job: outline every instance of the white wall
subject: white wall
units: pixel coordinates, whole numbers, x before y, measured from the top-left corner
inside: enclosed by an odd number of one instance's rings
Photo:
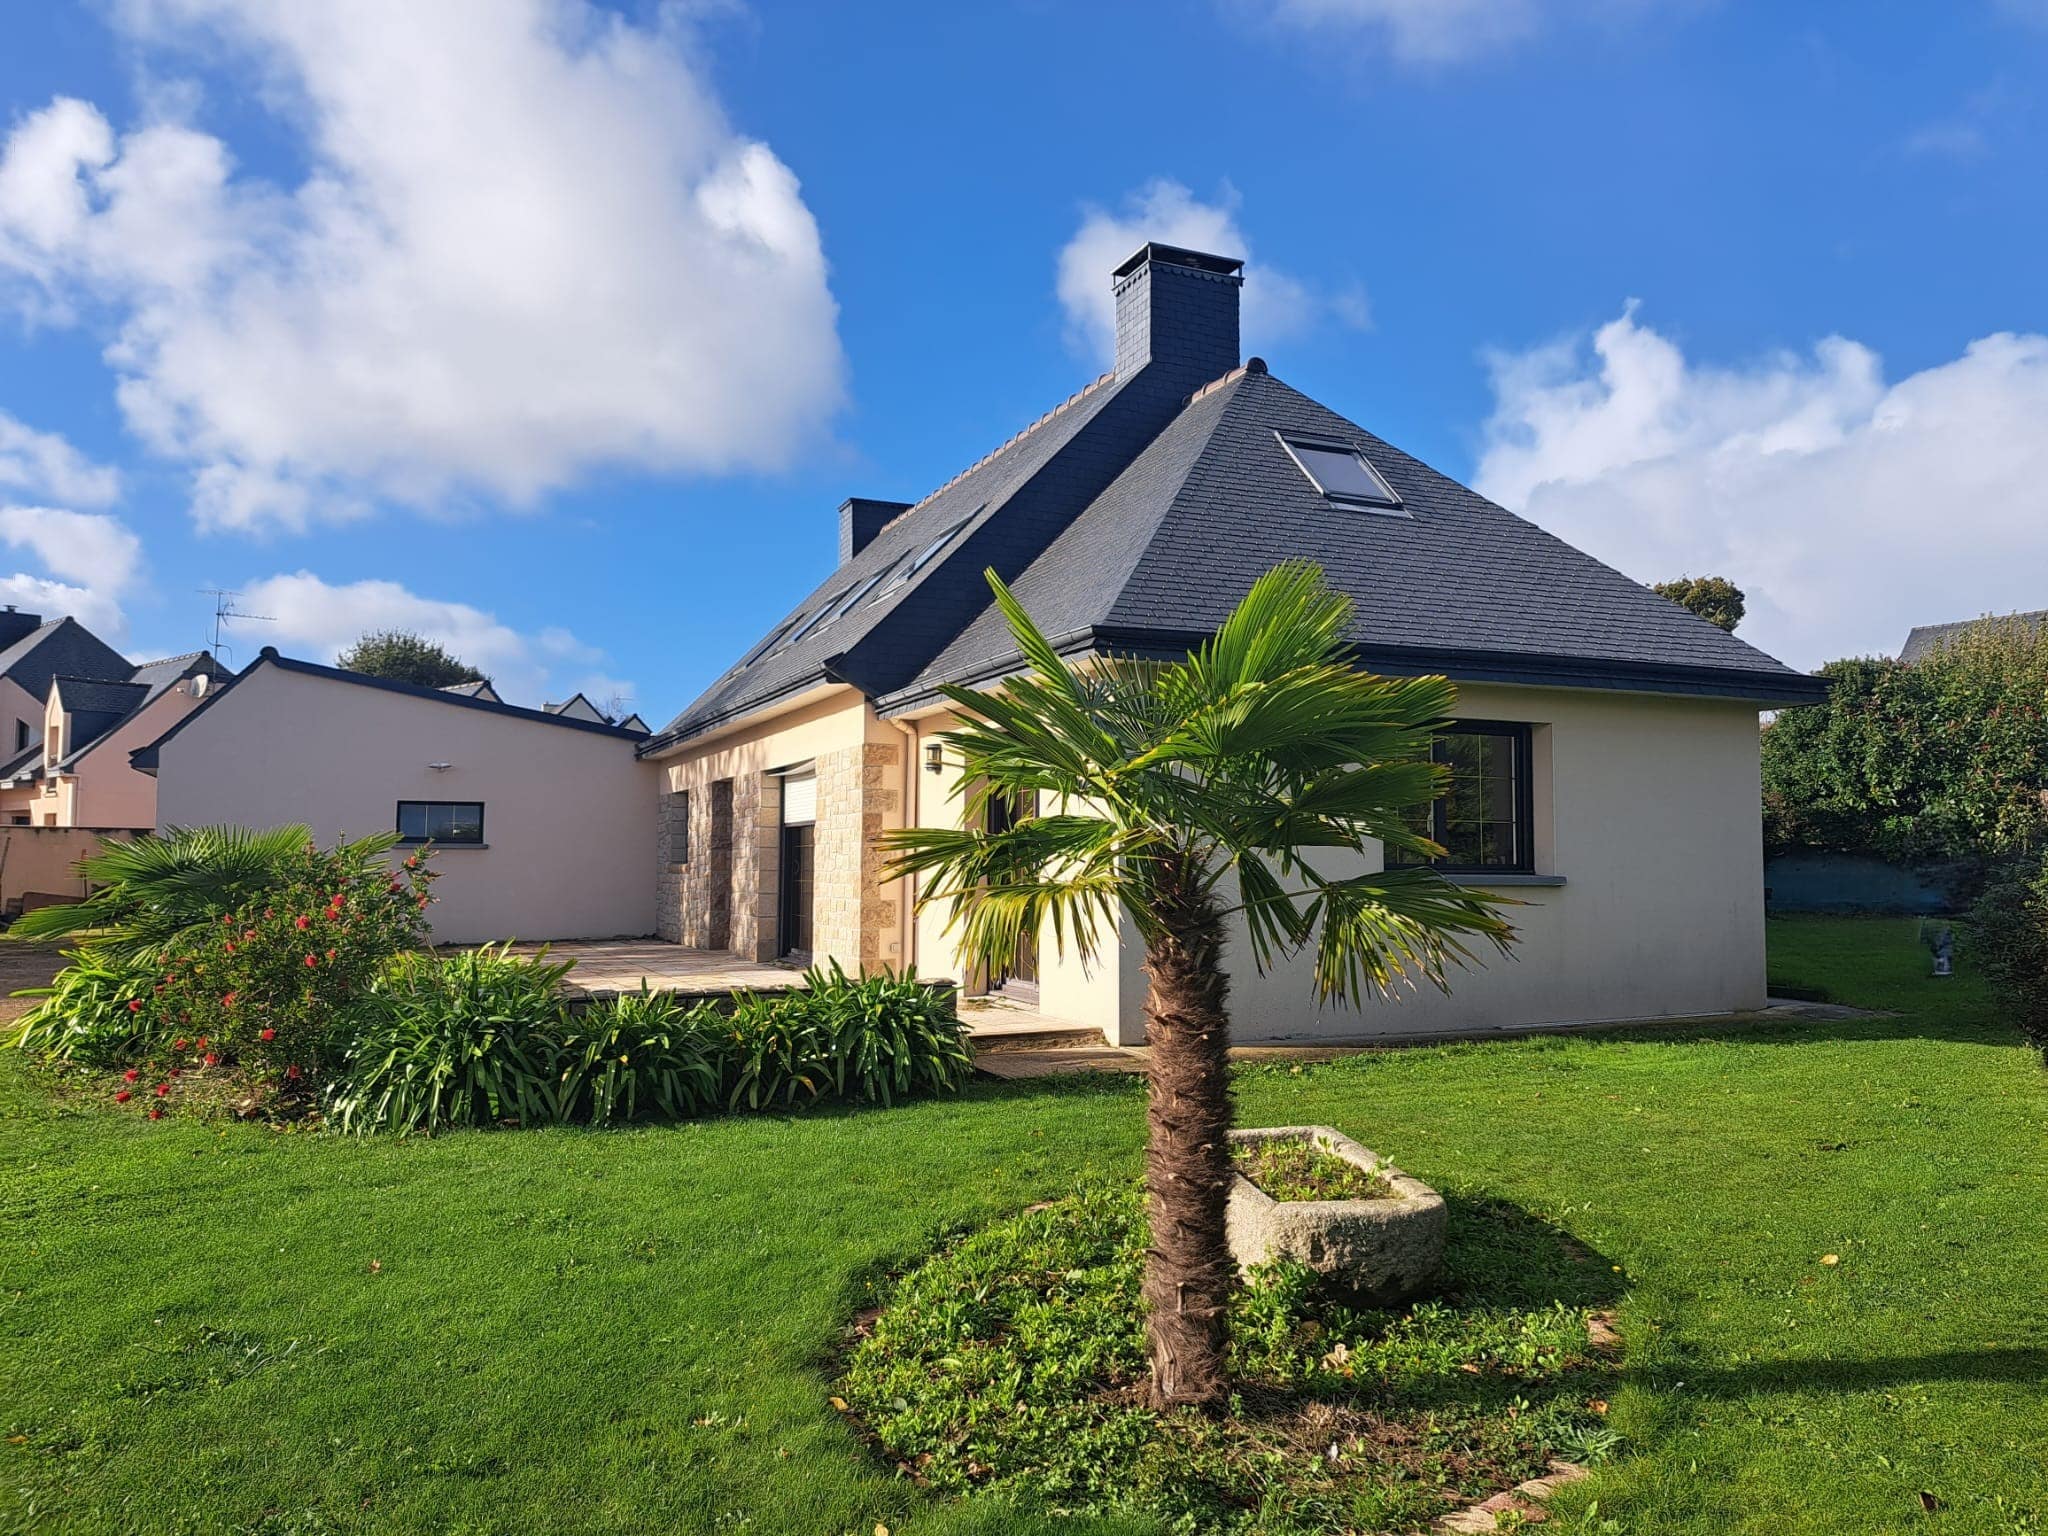
[[[308,824],[322,842],[392,830],[398,800],[483,801],[485,848],[437,848],[433,934],[440,942],[639,936],[654,929],[656,769],[635,759],[633,740],[266,666],[245,676],[160,748],[157,797],[158,826]]]
[[[1230,945],[1233,1034],[1240,1041],[1382,1037],[1495,1030],[1536,1025],[1714,1014],[1761,1007],[1765,993],[1759,749],[1756,707],[1733,702],[1581,690],[1522,689],[1474,684],[1461,689],[1457,713],[1465,718],[1531,722],[1536,872],[1565,879],[1560,887],[1497,887],[1523,903],[1507,914],[1521,933],[1511,959],[1482,954],[1483,966],[1452,971],[1448,995],[1429,988],[1357,1007],[1324,1007],[1315,1000],[1310,956],[1299,956],[1260,977],[1236,920]],[[1041,1008],[1049,1016],[1101,1027],[1116,1044],[1141,1044],[1144,1038],[1142,950],[1127,923],[1119,954],[1092,970],[1041,945]],[[926,911],[918,922],[918,970],[973,981],[955,957],[940,912]],[[951,765],[942,775],[919,774],[918,821],[927,825],[957,825]],[[919,723],[927,739],[950,722],[933,716]]]

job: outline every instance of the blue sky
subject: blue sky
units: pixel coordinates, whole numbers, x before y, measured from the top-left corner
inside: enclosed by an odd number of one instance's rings
[[[1246,342],[1286,380],[1643,580],[1716,570],[1751,591],[1748,637],[1797,665],[1895,647],[1910,624],[2048,604],[2048,176],[2048,5],[2036,0],[1781,5],[1685,0],[1197,0],[1176,10],[1121,4],[587,6],[580,0],[363,0],[330,9],[225,0],[11,8],[0,73],[0,597],[47,612],[72,609],[137,657],[188,649],[205,639],[214,585],[277,619],[230,632],[241,661],[263,643],[321,656],[372,624],[426,629],[496,674],[514,701],[616,691],[659,724],[827,572],[845,495],[915,499],[1094,376],[1109,264],[1143,236],[1225,245],[1250,258]]]

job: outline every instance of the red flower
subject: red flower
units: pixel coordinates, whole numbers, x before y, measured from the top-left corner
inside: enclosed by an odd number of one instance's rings
[[[169,1077],[173,1079],[181,1077],[183,1068],[174,1067],[169,1070]]]
[[[139,1012],[142,1007],[142,1003],[140,999],[131,999],[128,1003],[128,1008],[131,1013]]]
[[[330,948],[326,953],[326,959],[330,964],[334,963],[338,954],[338,949]]]
[[[289,1080],[298,1080],[301,1075],[301,1070],[299,1066],[295,1064],[288,1066],[286,1075]]]
[[[219,1058],[216,1053],[208,1052],[204,1058],[204,1064],[209,1067],[217,1066],[219,1062]]]
[[[231,955],[236,952],[234,942],[231,941],[224,943],[224,952]]]
[[[198,1037],[197,1044],[200,1049],[205,1049],[208,1044],[208,1037],[202,1034]],[[231,999],[237,994],[230,993],[228,998]]]
[[[267,1027],[260,1031],[260,1039],[265,1042],[269,1042],[275,1039],[276,1033],[276,1029]]]
[[[224,1007],[234,1007],[238,995],[238,991],[230,991],[222,996],[222,1003]]]
[[[416,906],[422,910],[428,905],[428,896],[422,895],[417,898]]]
[[[132,1096],[130,1090],[125,1088],[116,1092],[114,1096],[116,1103],[126,1103]]]
[[[265,918],[274,918],[275,914],[274,909],[266,908],[264,914]]]
[[[408,869],[417,869],[419,860],[417,855],[409,855],[405,861],[405,867]]]
[[[155,1086],[154,1093],[159,1098],[167,1096],[170,1090],[168,1083],[161,1083]]]
[[[309,968],[313,968],[317,967],[318,961],[315,955],[309,954],[304,957],[304,965]]]
[[[398,893],[402,888],[402,882],[394,878],[388,883],[387,890],[390,893]]]
[[[148,1114],[148,1118],[152,1120],[159,1120],[164,1116],[161,1107],[152,1105],[149,1110]]]
[[[183,1037],[179,1037],[173,1043],[173,1049],[176,1051],[184,1051],[187,1047],[189,1042]]]
[[[124,1081],[131,1083],[136,1082],[139,1078],[139,1069],[129,1068],[123,1074]]]
[[[244,942],[249,942],[257,939],[257,929],[251,928],[244,931]]]
[[[305,916],[299,916],[294,919],[294,927],[300,930],[306,930],[310,925],[310,919]]]
[[[224,924],[231,925],[234,921],[233,913],[224,913],[222,919]]]
[[[344,895],[338,892],[331,900],[330,906],[337,910],[343,906],[344,902]]]

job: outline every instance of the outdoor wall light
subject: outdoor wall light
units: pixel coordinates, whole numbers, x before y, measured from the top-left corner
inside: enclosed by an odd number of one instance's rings
[[[935,742],[925,746],[925,764],[927,771],[933,774],[941,774],[943,767],[943,749],[942,744]]]

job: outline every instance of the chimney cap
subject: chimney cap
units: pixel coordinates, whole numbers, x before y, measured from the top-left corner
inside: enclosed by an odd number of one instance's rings
[[[1113,277],[1121,279],[1148,262],[1187,267],[1222,276],[1240,275],[1244,264],[1243,259],[1202,252],[1157,242],[1148,241],[1114,270]]]

